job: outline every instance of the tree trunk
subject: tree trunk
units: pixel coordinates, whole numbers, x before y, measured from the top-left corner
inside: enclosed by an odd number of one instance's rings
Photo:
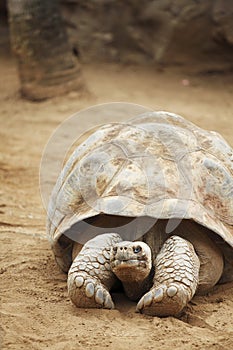
[[[33,100],[41,100],[55,96],[60,95],[69,91],[79,90],[82,86],[82,80],[79,65],[76,58],[73,56],[59,9],[59,0],[8,0],[8,6],[12,48],[17,57],[21,86],[21,92],[24,97]]]

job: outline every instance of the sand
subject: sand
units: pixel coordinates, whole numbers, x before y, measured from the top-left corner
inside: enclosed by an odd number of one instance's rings
[[[0,134],[1,155],[0,162],[1,200],[0,205],[1,277],[1,313],[0,344],[5,349],[73,349],[158,349],[191,349],[212,350],[233,349],[233,283],[217,287],[207,296],[195,297],[180,319],[169,317],[164,319],[135,314],[135,303],[131,302],[122,294],[113,294],[117,310],[94,310],[76,309],[68,299],[66,284],[66,275],[60,272],[54,260],[45,231],[46,212],[42,205],[39,186],[39,166],[43,150],[51,134],[59,124],[74,113],[84,108],[103,102],[120,101],[138,103],[153,109],[167,110],[180,114],[203,128],[215,130],[221,133],[228,142],[233,146],[233,98],[233,79],[229,72],[219,71],[215,74],[206,74],[201,67],[193,67],[191,71],[184,68],[174,67],[159,71],[154,67],[142,67],[110,65],[83,65],[83,73],[90,93],[71,93],[67,96],[39,103],[34,103],[21,100],[18,91],[19,86],[14,60],[1,58],[0,63],[1,84],[0,89],[0,115],[1,121]],[[83,120],[78,131],[105,121],[93,116],[93,120]]]

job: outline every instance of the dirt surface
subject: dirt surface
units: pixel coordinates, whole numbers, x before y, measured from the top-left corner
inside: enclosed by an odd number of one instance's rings
[[[112,65],[84,66],[83,70],[90,94],[71,93],[67,96],[37,104],[21,100],[17,91],[19,86],[14,62],[8,58],[1,58],[0,63],[0,74],[1,78],[0,95],[1,140],[0,177],[1,184],[0,193],[1,198],[0,209],[1,268],[0,272],[1,284],[1,318],[0,337],[1,345],[6,349],[105,349],[172,349],[212,349],[216,350],[233,349],[233,283],[218,287],[206,297],[195,297],[180,320],[170,317],[163,319],[135,314],[135,303],[128,301],[122,294],[115,294],[116,311],[76,309],[67,298],[66,275],[60,272],[54,261],[45,233],[45,225],[46,213],[42,206],[39,188],[39,166],[44,147],[55,128],[70,115],[83,108],[99,103],[114,101],[124,101],[138,103],[154,109],[167,110],[180,114],[202,127],[218,131],[233,145],[233,98],[233,76],[223,70],[207,73],[204,67],[194,67],[191,72],[180,72],[177,67],[158,72],[154,67],[146,68]],[[94,115],[92,120],[83,121],[80,130],[106,120],[96,120]]]

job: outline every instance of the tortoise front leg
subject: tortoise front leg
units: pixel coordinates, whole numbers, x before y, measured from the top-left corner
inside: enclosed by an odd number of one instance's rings
[[[71,300],[77,307],[90,308],[106,308],[111,309],[115,307],[109,292],[115,283],[117,279],[111,270],[109,260],[111,247],[122,240],[118,234],[112,233],[110,234],[104,234],[97,236],[86,243],[73,262],[68,273],[68,293]]]
[[[141,298],[137,306],[137,310],[148,315],[159,316],[174,316],[179,314],[191,299],[195,293],[197,288],[200,265],[199,259],[195,252],[192,244],[186,240],[178,236],[173,236],[167,239],[155,260],[155,273],[153,286],[150,291]]]

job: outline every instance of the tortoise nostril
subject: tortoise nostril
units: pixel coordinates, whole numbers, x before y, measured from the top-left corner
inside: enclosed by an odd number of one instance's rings
[[[123,250],[123,247],[120,247],[120,250]]]
[[[124,250],[127,250],[127,247],[124,247]]]

